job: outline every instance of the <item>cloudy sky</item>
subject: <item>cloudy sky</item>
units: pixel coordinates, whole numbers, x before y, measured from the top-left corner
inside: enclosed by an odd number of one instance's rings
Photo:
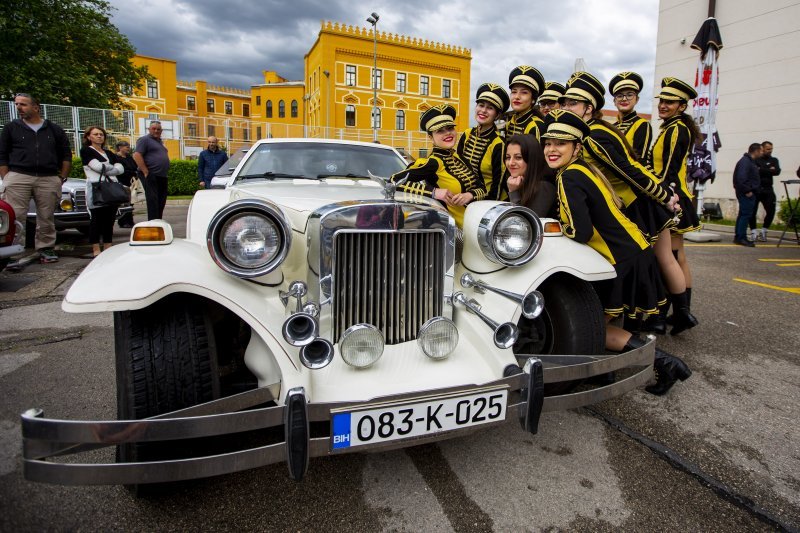
[[[437,5],[427,0],[392,1],[388,0],[123,0],[113,0],[113,22],[131,41],[140,54],[177,60],[178,79],[201,80],[226,86],[245,88],[263,81],[261,70],[272,70],[289,79],[303,80],[303,57],[315,41],[323,19],[368,27],[365,19],[373,10],[380,15],[379,30],[468,47],[472,52],[472,91],[484,81],[493,81],[506,85],[509,71],[516,65],[527,64],[537,67],[548,80],[565,82],[574,69],[576,58],[583,58],[588,69],[605,83],[617,72],[630,69],[644,76],[646,86],[642,102],[649,102],[655,57],[658,10],[658,0],[614,0],[508,1],[451,0]]]

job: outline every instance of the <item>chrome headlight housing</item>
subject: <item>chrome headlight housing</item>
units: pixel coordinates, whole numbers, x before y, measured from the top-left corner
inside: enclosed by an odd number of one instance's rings
[[[224,271],[243,278],[252,278],[262,276],[271,272],[280,266],[287,256],[291,243],[291,228],[278,208],[264,201],[246,199],[233,202],[218,212],[210,222],[207,234],[207,245],[212,258]]]
[[[518,266],[529,262],[538,252],[541,247],[543,236],[543,230],[541,222],[536,214],[526,207],[509,204],[500,204],[488,210],[482,218],[478,227],[478,242],[484,255],[492,262],[506,266]]]
[[[4,210],[0,209],[0,236],[6,235],[10,229],[10,218],[9,213]]]

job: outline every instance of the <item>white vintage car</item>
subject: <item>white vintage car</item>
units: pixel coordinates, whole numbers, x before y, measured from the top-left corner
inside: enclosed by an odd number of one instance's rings
[[[374,176],[390,176],[405,169],[405,162],[395,149],[375,144],[327,140],[286,139],[258,141],[245,155],[227,188],[197,192],[189,209],[186,239],[174,239],[170,224],[160,220],[138,223],[128,244],[105,250],[75,281],[62,303],[65,312],[114,312],[119,421],[73,421],[46,419],[38,408],[22,414],[25,476],[32,480],[64,484],[146,484],[217,475],[285,460],[294,479],[302,479],[311,457],[412,445],[456,436],[518,418],[524,431],[536,433],[541,412],[577,407],[614,397],[645,383],[652,376],[653,342],[628,353],[605,355],[602,308],[589,282],[615,275],[612,267],[592,249],[563,237],[559,223],[509,203],[486,201],[470,203],[461,229],[438,202],[396,191],[393,184]],[[63,455],[116,444],[117,463],[103,464],[53,460]],[[586,378],[618,370],[615,384],[593,388],[580,383]]]

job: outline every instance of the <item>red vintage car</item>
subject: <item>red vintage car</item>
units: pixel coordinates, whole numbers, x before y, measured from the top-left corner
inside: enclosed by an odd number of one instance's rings
[[[19,242],[18,236],[21,228],[16,220],[14,210],[7,202],[0,200],[0,272],[4,269],[10,261],[11,256],[24,252],[24,247]]]

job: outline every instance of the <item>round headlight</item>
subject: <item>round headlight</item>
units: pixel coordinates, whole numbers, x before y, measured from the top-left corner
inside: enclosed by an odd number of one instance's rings
[[[74,204],[71,198],[69,197],[63,197],[60,202],[60,208],[61,210],[66,212],[71,211],[74,209]]]
[[[384,348],[384,341],[382,333],[374,326],[367,324],[357,324],[347,329],[340,339],[339,348],[343,360],[348,364],[357,368],[365,368],[375,363],[382,355]]]
[[[224,270],[235,275],[246,278],[258,277],[271,272],[281,264],[287,255],[291,242],[291,231],[281,212],[276,208],[262,201],[252,200],[241,200],[230,204],[218,212],[210,223],[207,236],[207,244],[213,260]]]
[[[498,254],[505,259],[511,260],[515,260],[524,255],[531,246],[533,237],[533,230],[531,224],[525,217],[515,214],[511,214],[502,218],[497,222],[493,237],[494,243],[494,247]]]
[[[443,317],[434,317],[425,322],[421,328],[418,337],[418,344],[424,353],[433,360],[443,359],[450,355],[457,345],[459,340],[459,336],[458,331],[455,325],[450,319]]]
[[[508,204],[500,204],[489,209],[482,218],[478,227],[478,242],[484,255],[492,262],[507,266],[517,266],[527,263],[537,254],[542,244],[543,232],[541,222],[534,212],[525,207]]]

